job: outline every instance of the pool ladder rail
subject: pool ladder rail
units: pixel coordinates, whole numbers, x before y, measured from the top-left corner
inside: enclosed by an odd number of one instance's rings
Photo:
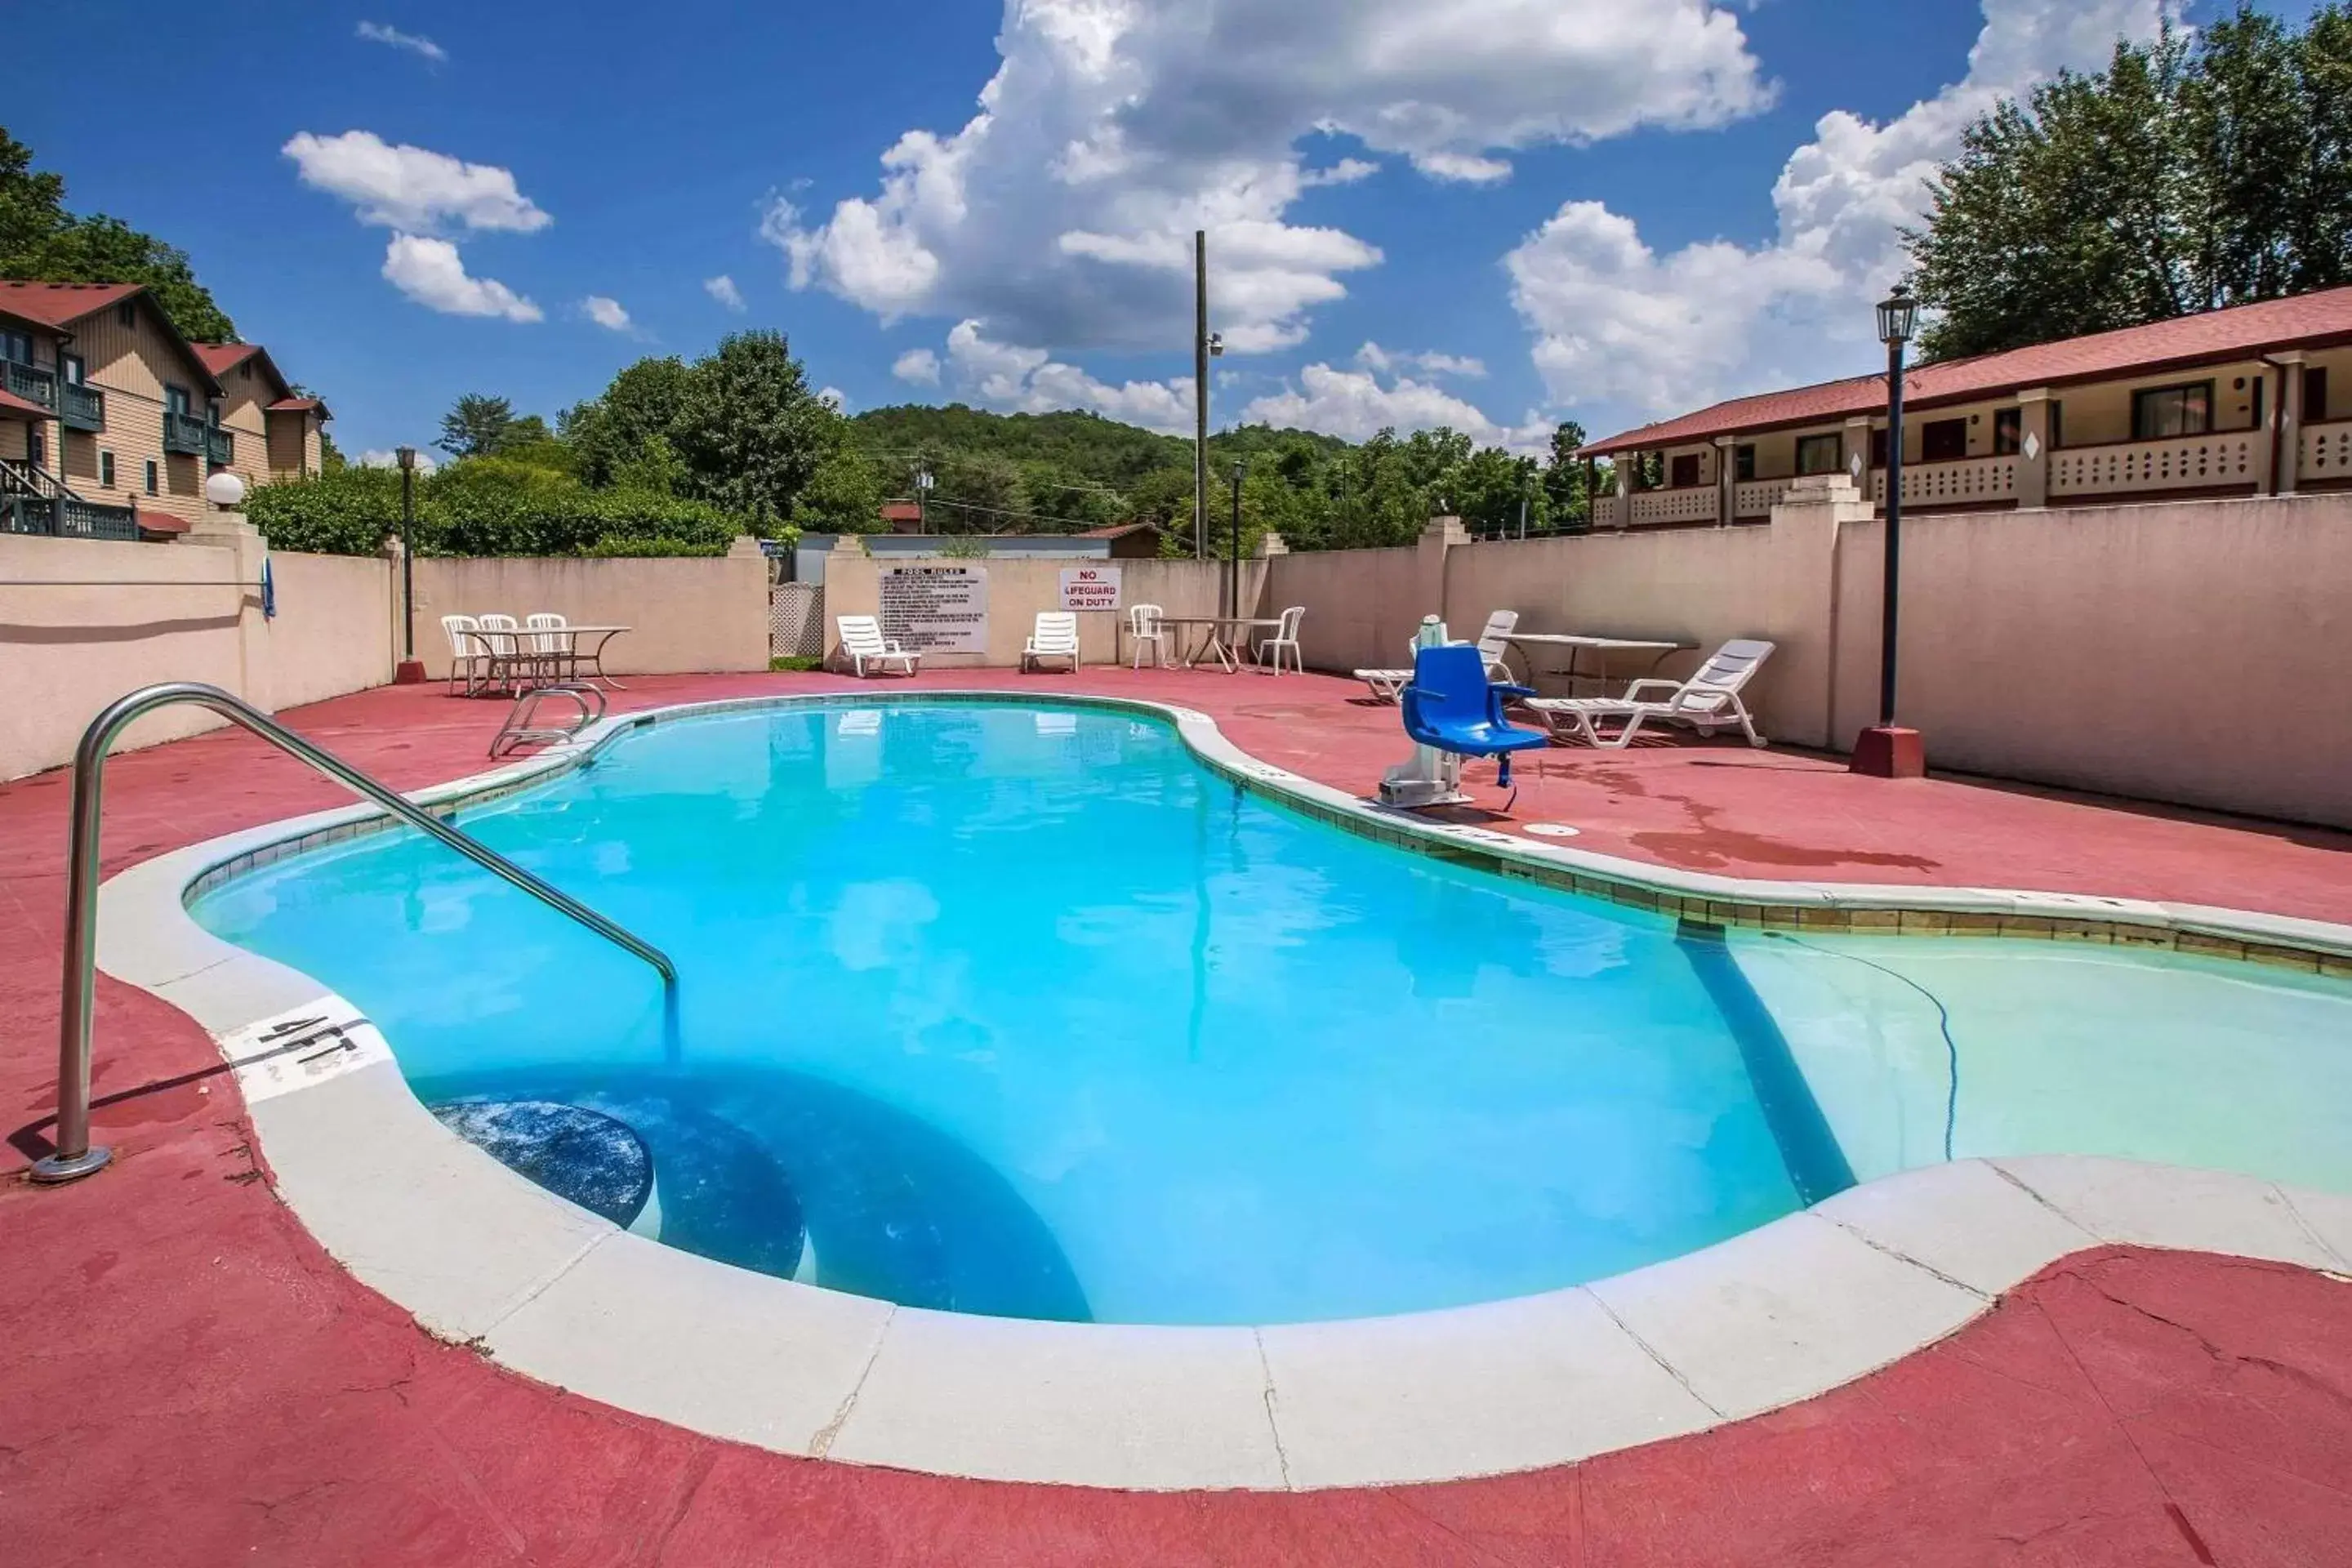
[[[568,681],[531,687],[518,696],[488,748],[491,760],[500,760],[525,746],[564,743],[604,717],[607,705],[603,691],[587,683]],[[564,722],[534,724],[540,704],[549,697],[562,697],[576,704],[579,712]]]
[[[506,881],[646,961],[663,977],[666,1017],[677,1016],[677,970],[665,952],[219,687],[195,682],[170,682],[145,687],[117,700],[93,720],[79,742],[73,767],[59,1047],[58,1101],[54,1151],[33,1163],[28,1175],[36,1184],[62,1184],[93,1174],[110,1163],[112,1151],[89,1142],[91,1053],[103,772],[107,753],[121,731],[139,717],[165,707],[184,704],[206,708],[298,758]]]

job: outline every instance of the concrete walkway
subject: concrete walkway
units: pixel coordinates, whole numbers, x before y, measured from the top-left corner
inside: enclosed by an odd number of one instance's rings
[[[2319,1564],[2352,1560],[2352,1285],[2288,1266],[2107,1247],[2056,1264],[1952,1339],[1821,1398],[1703,1435],[1544,1472],[1433,1487],[1302,1494],[1129,1494],[960,1481],[788,1458],[698,1436],[529,1383],[432,1338],[331,1261],[273,1196],[236,1092],[201,1029],[145,995],[100,981],[99,1032],[99,1127],[123,1155],[119,1170],[63,1192],[0,1187],[0,1536],[8,1561],[63,1564],[1087,1563],[1917,1563]],[[2352,839],[2121,811],[1954,783],[1875,784],[1814,758],[1685,746],[1601,756],[1557,750],[1528,773],[1514,818],[1575,822],[1587,848],[1731,873],[2104,892],[2352,920]],[[28,1144],[51,1104],[66,784],[55,774],[0,787],[0,1094]],[[110,775],[108,869],[229,829],[341,802],[337,789],[243,736],[212,736],[120,758]],[[1201,708],[1265,759],[1359,791],[1403,750],[1394,710],[1356,708],[1339,681],[1092,670],[1036,686],[1139,694]],[[292,724],[404,788],[474,772],[503,708],[411,690],[369,692],[288,715]],[[732,677],[634,681],[627,705],[841,684],[825,677]]]

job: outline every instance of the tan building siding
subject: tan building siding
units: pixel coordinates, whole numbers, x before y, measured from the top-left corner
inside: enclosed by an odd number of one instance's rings
[[[298,477],[316,471],[309,467],[304,437],[310,417],[305,414],[287,413],[268,416],[268,467],[272,478]]]
[[[207,412],[209,395],[203,378],[146,305],[133,310],[131,324],[124,326],[118,309],[110,307],[75,322],[72,350],[84,357],[86,381],[105,395],[104,431],[95,434],[71,433],[61,470],[69,484],[91,500],[161,511],[194,521],[203,515],[204,459],[192,455],[166,454],[162,444],[166,385],[176,385],[187,393],[189,412],[199,418]],[[115,485],[100,486],[98,452],[102,448],[115,453]],[[150,462],[156,466],[157,489],[150,494],[144,480]]]

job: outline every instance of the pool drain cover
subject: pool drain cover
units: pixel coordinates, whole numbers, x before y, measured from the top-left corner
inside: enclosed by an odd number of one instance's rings
[[[1573,837],[1580,835],[1580,829],[1570,825],[1556,823],[1536,823],[1526,825],[1523,831],[1528,835],[1541,837],[1562,838]]]

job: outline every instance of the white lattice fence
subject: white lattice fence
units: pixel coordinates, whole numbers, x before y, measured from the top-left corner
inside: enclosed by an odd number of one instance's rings
[[[822,658],[827,650],[824,627],[824,590],[821,584],[781,583],[771,584],[770,620],[772,658]]]

